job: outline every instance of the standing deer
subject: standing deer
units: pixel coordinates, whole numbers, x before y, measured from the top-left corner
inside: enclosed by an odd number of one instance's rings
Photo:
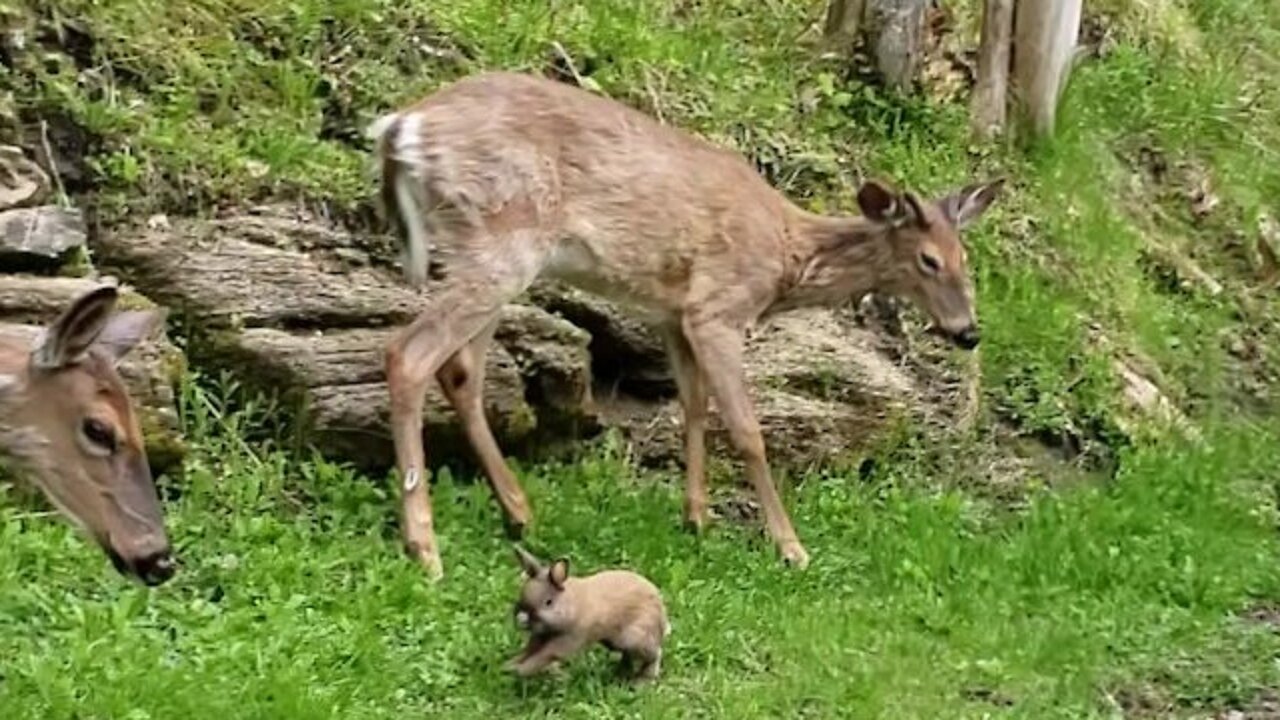
[[[686,481],[684,519],[696,531],[706,523],[705,436],[709,397],[713,397],[761,504],[768,531],[787,563],[804,568],[809,560],[771,479],[762,433],[747,392],[743,362],[745,330],[763,316],[803,306],[834,305],[875,292],[910,298],[932,316],[936,329],[966,350],[979,343],[972,289],[958,230],[984,213],[1000,191],[1002,180],[972,185],[930,202],[870,181],[857,194],[862,217],[828,217],[805,212],[767,184],[742,157],[666,125],[618,102],[557,82],[523,74],[496,72],[466,78],[371,124],[385,213],[404,245],[406,278],[417,287],[427,283],[429,247],[439,254],[445,274],[418,317],[387,344],[385,359],[397,464],[403,483],[403,531],[406,547],[434,578],[442,575],[424,469],[422,411],[427,383],[437,379],[456,412],[515,535],[532,519],[528,501],[496,444],[483,410],[484,359],[501,308],[541,277],[557,279],[639,310],[662,329],[684,414]]]
[[[163,316],[157,311],[112,312],[119,293],[113,286],[101,286],[76,299],[33,345],[26,335],[0,335],[0,453],[13,462],[14,469],[30,478],[56,508],[98,542],[117,570],[153,586],[166,582],[175,572],[160,506],[131,398],[116,369],[117,363],[154,329]]]

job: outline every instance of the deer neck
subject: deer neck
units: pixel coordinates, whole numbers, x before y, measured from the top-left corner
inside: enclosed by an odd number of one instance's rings
[[[798,211],[790,227],[791,265],[792,269],[783,292],[770,310],[775,311],[804,307],[835,306],[851,299],[856,300],[891,283],[894,272],[894,258],[888,237],[883,228],[860,216],[822,216]]]

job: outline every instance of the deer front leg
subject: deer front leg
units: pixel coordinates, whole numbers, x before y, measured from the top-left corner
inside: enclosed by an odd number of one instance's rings
[[[420,563],[432,579],[440,578],[443,572],[433,527],[433,519],[422,437],[422,415],[428,375],[424,377],[417,367],[406,359],[404,350],[406,331],[395,336],[386,349],[386,377],[390,397],[392,430],[402,497],[402,532],[406,552]]]
[[[513,664],[512,669],[519,677],[528,677],[538,673],[581,650],[583,646],[581,639],[576,635],[572,634],[553,636],[531,653]]]
[[[699,534],[705,527],[707,520],[708,496],[705,472],[705,438],[708,404],[707,390],[701,369],[698,365],[688,341],[679,326],[669,326],[663,330],[669,359],[677,384],[684,422],[686,478],[684,509],[685,526]]]
[[[684,332],[714,396],[732,442],[743,459],[748,477],[762,506],[768,532],[788,564],[800,568],[808,566],[809,556],[798,539],[771,477],[762,434],[747,391],[743,362],[744,335],[742,329],[717,320],[695,321],[685,318]]]
[[[431,299],[427,307],[407,328],[396,334],[386,347],[386,378],[390,397],[392,429],[403,498],[403,532],[406,551],[420,562],[431,579],[442,578],[443,570],[434,532],[422,436],[422,414],[427,383],[434,377],[448,359],[492,322],[507,297],[490,288],[487,293],[472,283],[457,281]]]
[[[486,353],[497,325],[497,318],[460,350],[453,354],[437,374],[443,392],[457,413],[469,442],[481,465],[504,515],[504,520],[508,535],[518,540],[532,519],[526,496],[518,480],[505,461],[487,420],[483,404]]]

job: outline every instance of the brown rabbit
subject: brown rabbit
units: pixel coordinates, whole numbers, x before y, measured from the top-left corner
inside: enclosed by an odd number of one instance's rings
[[[517,624],[531,635],[524,649],[506,667],[523,677],[535,674],[597,642],[622,654],[621,671],[631,670],[634,677],[644,680],[654,679],[659,675],[663,641],[671,630],[660,592],[650,581],[631,571],[607,570],[582,578],[569,577],[568,559],[560,558],[547,567],[520,546],[515,546],[516,555],[527,577],[514,611]]]

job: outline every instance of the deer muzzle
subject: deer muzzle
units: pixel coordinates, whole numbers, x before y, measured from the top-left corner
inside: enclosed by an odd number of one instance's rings
[[[935,323],[926,329],[928,333],[945,339],[956,347],[969,351],[973,350],[979,345],[981,337],[980,331],[975,324],[968,325],[956,331],[950,331]]]
[[[129,543],[129,548],[118,548],[110,542],[104,543],[104,549],[117,571],[124,575],[136,578],[148,586],[158,586],[172,578],[176,571],[176,566],[169,543],[163,535],[151,535],[136,543]]]
[[[951,336],[952,343],[965,350],[973,350],[980,344],[980,332],[976,325],[971,325],[952,335]]]

